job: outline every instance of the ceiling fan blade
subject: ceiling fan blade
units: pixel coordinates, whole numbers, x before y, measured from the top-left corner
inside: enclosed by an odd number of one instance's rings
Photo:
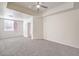
[[[45,8],[49,8],[47,6],[41,5],[41,7]]]
[[[39,2],[36,3],[39,4]]]

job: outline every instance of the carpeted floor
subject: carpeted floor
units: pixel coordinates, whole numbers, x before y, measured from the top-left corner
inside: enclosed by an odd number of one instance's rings
[[[14,38],[4,39],[0,40],[0,56],[79,56],[79,49],[78,49],[71,47],[63,45],[53,42],[52,42],[45,40],[31,40],[21,37],[18,37]]]

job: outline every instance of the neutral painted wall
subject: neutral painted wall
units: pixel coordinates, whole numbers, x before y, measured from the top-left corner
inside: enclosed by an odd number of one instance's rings
[[[28,29],[27,27],[29,22],[30,24],[31,22],[31,29],[30,33],[31,35],[31,39],[43,39],[43,17],[39,16],[34,16],[30,18],[27,18],[25,21],[24,19],[23,30],[24,37],[28,37],[28,31],[27,33]]]
[[[0,39],[2,39],[6,38],[19,36],[23,36],[23,22],[21,21],[16,21],[17,23],[17,30],[12,32],[12,31],[7,32],[5,31],[4,30],[4,19],[0,19]]]
[[[0,2],[0,8],[4,9],[5,8],[7,7],[7,2]]]
[[[28,23],[31,23],[31,25],[30,29],[31,27],[30,32],[31,39],[33,39],[33,17],[29,17],[31,18],[26,18],[28,19],[24,20],[23,27],[23,31],[24,37],[28,37],[29,36],[28,33]]]
[[[56,42],[67,45],[79,48],[79,9],[75,9],[77,10],[68,11],[61,13],[48,16],[44,17],[44,39],[48,39],[47,40]]]
[[[43,39],[43,18],[40,16],[34,16],[33,19],[33,39]]]
[[[65,3],[64,3],[54,8],[50,9],[45,12],[44,12],[43,16],[46,16],[51,14],[58,13],[62,11],[67,10],[73,8],[74,8],[74,2],[67,2]]]
[[[12,10],[13,9],[3,8],[3,5],[5,7],[5,5],[4,5],[5,3],[0,3],[0,38],[8,38],[9,37],[19,36],[24,34],[24,31],[26,33],[27,30],[25,30],[23,31],[23,23],[28,22],[28,20],[30,20],[33,17],[27,14],[24,14],[24,13],[18,11]],[[17,32],[15,31],[15,32],[4,32],[3,27],[4,27],[3,21],[4,21],[4,19],[14,20],[17,21],[18,24],[18,29]],[[11,16],[9,16],[10,14]],[[12,16],[12,17],[11,16]],[[24,21],[24,22],[23,22]],[[31,22],[31,21],[30,21]],[[24,25],[25,26],[25,25]],[[32,32],[32,31],[31,31]],[[24,35],[25,36],[25,35]],[[33,36],[33,35],[32,35]]]

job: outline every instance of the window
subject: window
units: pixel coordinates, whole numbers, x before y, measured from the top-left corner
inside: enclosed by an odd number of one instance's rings
[[[4,20],[4,31],[14,31],[14,21],[10,20]]]

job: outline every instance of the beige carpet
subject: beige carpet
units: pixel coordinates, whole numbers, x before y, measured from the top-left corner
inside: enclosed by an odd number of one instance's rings
[[[79,56],[79,49],[74,48],[67,46],[63,45],[53,42],[52,42],[45,40],[31,40],[21,37],[16,37],[16,38],[2,39],[0,41],[0,55],[3,56]]]

